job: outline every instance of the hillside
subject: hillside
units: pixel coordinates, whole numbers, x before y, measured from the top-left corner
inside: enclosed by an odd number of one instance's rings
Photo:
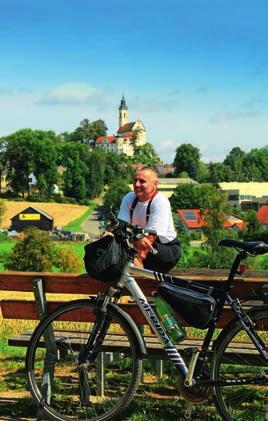
[[[54,226],[59,226],[63,227],[72,221],[82,216],[87,210],[89,206],[83,206],[70,204],[48,203],[41,203],[27,202],[25,201],[19,202],[4,200],[6,207],[6,212],[5,212],[1,226],[2,229],[8,229],[11,223],[10,219],[15,215],[27,208],[27,207],[32,206],[41,210],[45,212],[54,218]]]

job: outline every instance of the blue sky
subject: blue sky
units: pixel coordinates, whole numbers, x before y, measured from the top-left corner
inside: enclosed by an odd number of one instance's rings
[[[100,117],[107,123],[109,135],[115,133],[118,128],[118,107],[123,92],[129,109],[129,121],[141,119],[148,130],[148,141],[153,145],[163,161],[172,163],[176,148],[182,143],[191,143],[199,148],[203,161],[222,161],[233,146],[239,146],[246,151],[268,145],[268,0],[149,0],[104,0],[100,2],[81,0],[48,0],[44,2],[33,0],[0,0],[0,137],[25,127],[57,131],[73,131],[84,117],[92,121]]]

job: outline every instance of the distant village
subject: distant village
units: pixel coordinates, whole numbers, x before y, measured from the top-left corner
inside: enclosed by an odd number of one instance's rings
[[[243,218],[236,215],[236,211],[246,211],[250,209],[255,209],[259,223],[262,228],[268,228],[268,182],[253,181],[249,182],[220,182],[216,185],[226,193],[228,201],[234,212],[225,223],[225,227],[237,232],[244,228],[244,223]],[[126,100],[123,94],[118,110],[118,119],[119,127],[116,133],[112,135],[108,134],[95,138],[95,147],[99,148],[105,152],[112,152],[118,155],[123,155],[131,158],[134,156],[135,148],[145,146],[148,141],[147,129],[141,120],[129,121],[129,113]],[[71,233],[64,233],[59,229],[55,229],[51,216],[46,214],[36,207],[31,206],[12,218],[10,230],[19,232],[32,225],[36,226],[44,230],[53,231],[55,238],[79,239],[80,237]],[[178,185],[198,185],[199,182],[190,177],[175,177],[175,171],[176,167],[172,165],[160,162],[156,165],[156,169],[159,175],[159,183],[158,190],[169,198],[173,195]],[[176,209],[176,213],[184,228],[188,233],[197,232],[201,232],[205,225],[205,220],[199,209]],[[33,171],[29,176],[29,190],[34,191],[38,186],[38,181]],[[56,183],[53,188],[55,194],[61,194],[58,186]],[[143,163],[139,164],[131,164],[134,169]],[[64,172],[64,168],[59,166],[58,171]]]

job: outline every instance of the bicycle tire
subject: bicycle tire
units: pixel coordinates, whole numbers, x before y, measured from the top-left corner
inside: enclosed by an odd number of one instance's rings
[[[85,367],[79,368],[76,362],[78,354],[83,348],[89,332],[93,325],[92,317],[96,317],[93,310],[94,304],[90,299],[72,301],[59,308],[39,323],[32,336],[26,353],[26,372],[31,393],[40,410],[53,420],[64,421],[70,420],[105,421],[114,418],[127,408],[135,393],[140,382],[142,366],[137,339],[128,321],[117,311],[115,305],[107,306],[107,311],[113,321],[104,339],[112,350],[117,341],[116,354],[104,353],[99,348],[98,353],[99,359]],[[52,328],[55,340],[54,344],[46,349],[44,342],[45,335],[51,335]],[[105,358],[105,365],[101,374],[101,366],[99,362],[101,358]],[[99,375],[104,376],[102,385]],[[104,383],[106,391],[100,389]],[[121,339],[123,346],[117,346]],[[54,367],[54,374],[51,374],[52,367]],[[45,396],[44,390],[49,391]],[[45,360],[47,365],[45,370]]]
[[[238,320],[234,320],[222,333],[215,351],[213,359],[212,377],[215,381],[226,379],[252,379],[263,378],[256,384],[244,384],[214,387],[214,400],[219,413],[224,420],[229,421],[264,421],[268,419],[268,365],[252,343]],[[248,312],[248,314],[255,325],[258,334],[267,346],[268,342],[268,306]],[[242,353],[238,352],[238,348],[242,349]]]

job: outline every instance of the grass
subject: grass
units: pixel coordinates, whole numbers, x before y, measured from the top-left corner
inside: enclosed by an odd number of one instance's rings
[[[155,365],[154,361],[145,359],[143,363],[144,371],[144,381],[140,386],[136,395],[130,406],[125,413],[121,420],[128,421],[180,421],[184,419],[184,413],[188,404],[179,394],[177,388],[178,379],[175,369],[171,363],[167,361],[164,362],[164,375],[161,380],[157,380]],[[27,387],[24,368],[25,348],[15,347],[9,347],[7,344],[7,338],[13,335],[16,331],[20,331],[33,326],[34,322],[23,322],[24,324],[18,325],[19,321],[6,320],[6,324],[4,330],[2,325],[0,340],[0,414],[13,417],[13,419],[17,419],[26,413],[30,416],[35,414],[36,408],[32,400],[27,396],[23,396],[16,400],[12,404],[1,407],[1,395],[8,391],[20,394],[26,393]],[[221,421],[217,413],[211,399],[207,402],[198,404],[194,406],[192,418],[196,421],[207,420]],[[250,404],[255,405],[250,399]]]
[[[92,202],[89,207],[88,209],[82,216],[66,225],[64,227],[65,230],[76,232],[80,232],[81,230],[81,226],[87,217],[94,211],[97,206],[98,205],[94,202]]]
[[[167,376],[160,382],[156,382],[156,377],[151,374],[151,371],[146,370],[145,377],[145,383],[139,386],[137,394],[129,407],[123,416],[117,419],[128,421],[179,421],[184,419],[184,411],[186,407],[186,402],[178,394],[175,387],[169,387],[169,380]],[[0,356],[0,396],[0,415],[12,417],[14,420],[25,415],[35,417],[36,413],[36,407],[33,401],[26,392],[28,388],[26,381],[24,363],[25,349],[14,347],[8,347],[8,350],[4,345],[5,355]],[[195,409],[193,420],[197,421],[206,420],[215,420],[215,408],[211,405],[199,405]],[[11,396],[15,393],[19,398],[13,399],[11,403],[7,405],[1,397],[6,395],[7,390]],[[153,363],[149,362],[149,366],[153,366]]]

